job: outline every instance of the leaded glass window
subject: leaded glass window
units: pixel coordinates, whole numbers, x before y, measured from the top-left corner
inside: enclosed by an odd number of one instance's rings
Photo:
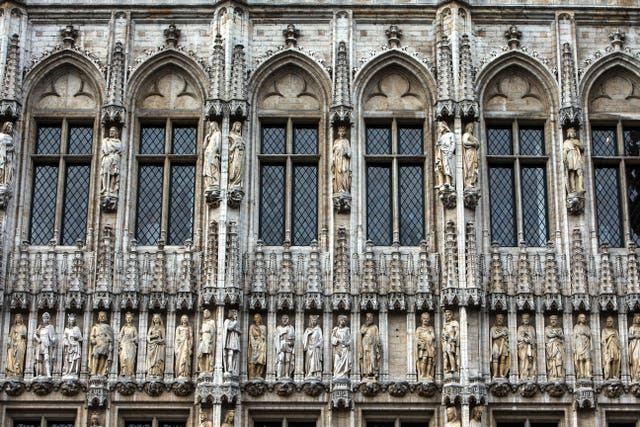
[[[73,123],[65,121],[37,124],[35,149],[31,156],[33,167],[33,183],[31,197],[30,240],[33,245],[47,244],[53,239],[59,244],[71,245],[79,241],[85,242],[88,216],[89,191],[94,133],[93,127],[89,125]]]
[[[521,123],[515,121],[507,125],[487,125],[487,151],[491,239],[502,246],[517,246],[519,240],[523,240],[530,246],[544,246],[548,238],[547,185],[546,168],[547,161],[544,128]]]
[[[394,120],[387,124],[369,124],[366,128],[366,195],[367,239],[378,245],[391,245],[397,236],[401,245],[408,246],[418,245],[425,235],[424,184],[424,143],[423,128],[421,124],[408,124]]]
[[[162,238],[166,239],[166,243],[171,245],[182,244],[185,240],[192,239],[195,207],[195,181],[197,150],[197,126],[193,124],[176,123],[170,119],[165,122],[141,125],[138,159],[138,186],[136,214],[136,238],[141,245],[154,245]]]
[[[259,234],[266,245],[281,245],[287,236],[293,245],[308,245],[318,236],[318,189],[319,185],[318,166],[319,156],[318,125],[314,123],[297,123],[290,119],[285,122],[277,123],[263,123],[261,128],[260,169],[260,189]]]
[[[594,166],[594,180],[598,236],[601,243],[606,243],[614,247],[624,247],[624,235],[628,232],[630,237],[636,244],[640,244],[640,128],[627,126],[621,122],[610,126],[593,126],[591,131],[592,155]],[[629,230],[625,228],[624,224],[629,224]]]

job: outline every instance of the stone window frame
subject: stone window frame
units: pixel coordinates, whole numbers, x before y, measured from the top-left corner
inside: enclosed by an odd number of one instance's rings
[[[172,410],[166,409],[153,409],[149,407],[141,407],[140,403],[136,404],[131,403],[121,407],[117,407],[113,413],[115,417],[117,427],[125,427],[130,422],[151,422],[151,427],[161,427],[160,422],[169,422],[182,423],[186,426],[190,425],[190,420],[194,417],[193,413],[183,402]]]
[[[301,414],[299,415],[295,414],[295,415],[276,417],[263,417],[259,416],[253,417],[252,416],[250,426],[253,427],[259,427],[262,425],[259,423],[280,423],[280,427],[295,427],[298,425],[295,423],[315,423],[317,427],[319,421],[317,415],[314,420],[310,416]]]
[[[16,423],[23,422],[35,423],[41,427],[48,427],[49,423],[56,422],[63,423],[61,422],[71,423],[71,425],[78,425],[79,417],[78,410],[77,408],[59,409],[47,409],[28,407],[21,407],[19,408],[7,408],[7,425],[11,427],[15,426]],[[37,414],[35,416],[27,414]]]

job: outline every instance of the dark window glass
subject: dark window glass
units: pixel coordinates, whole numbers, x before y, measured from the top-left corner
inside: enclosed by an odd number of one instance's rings
[[[318,185],[317,166],[297,165],[293,169],[293,205],[292,244],[297,245],[309,245],[313,239],[317,237],[317,191]]]
[[[525,427],[525,423],[523,422],[498,422],[496,425],[496,427]]]
[[[140,154],[164,154],[165,150],[165,126],[160,127],[144,127],[141,131],[141,135]]]
[[[628,423],[622,422],[608,422],[608,427],[636,427],[637,424],[634,422],[626,422]]]
[[[394,427],[396,423],[392,422],[367,422],[367,427]]]
[[[152,423],[150,422],[136,421],[134,422],[125,422],[125,427],[151,427],[152,425]]]
[[[280,126],[276,127],[262,127],[262,147],[261,152],[264,154],[278,154],[285,153],[286,139],[286,130],[284,126]]]
[[[625,156],[640,156],[640,129],[631,129],[626,128],[623,133],[624,139]]]
[[[192,238],[192,230],[194,211],[195,171],[195,166],[189,165],[173,165],[171,169],[170,203],[169,212],[169,223],[168,244],[181,244],[186,240]]]
[[[401,422],[401,427],[427,427],[429,426],[429,422],[427,421],[423,421],[425,422]]]
[[[544,132],[542,128],[520,128],[519,134],[520,140],[520,154],[525,155],[544,155]]]
[[[282,423],[278,421],[254,421],[254,427],[282,427]]]
[[[509,167],[489,167],[489,181],[490,195],[489,199],[491,216],[491,240],[497,242],[502,246],[516,246],[516,230],[515,215],[514,188],[513,169]]]
[[[87,222],[87,214],[89,194],[90,170],[90,166],[87,165],[67,166],[67,171],[64,194],[64,208],[61,238],[63,245],[73,245],[77,240],[85,241],[85,237]]]
[[[43,244],[47,244],[54,236],[57,189],[58,170],[57,166],[36,166],[34,170],[34,179],[31,210],[31,232],[30,239],[31,243],[36,245]]]
[[[623,242],[621,218],[621,214],[619,184],[619,175],[617,167],[596,167],[595,172],[596,200],[596,207],[599,239],[601,243],[607,243],[614,247],[621,247]]]
[[[288,427],[317,427],[317,423],[312,421],[304,421],[306,422],[298,421],[288,421]]]
[[[186,427],[186,424],[183,422],[170,422],[163,421],[159,422],[159,424],[160,427]]]
[[[285,165],[262,165],[261,172],[261,192],[260,215],[260,236],[266,245],[278,245],[282,244],[284,237],[285,201]]]
[[[161,227],[162,203],[163,177],[163,166],[155,166],[143,165],[139,167],[138,184],[137,212],[136,235],[138,242],[143,245],[149,245],[157,243],[160,237]]]
[[[403,127],[398,129],[398,140],[399,148],[398,150],[399,154],[412,155],[423,155],[423,135],[421,127]]]
[[[558,427],[558,423],[552,422],[531,422],[530,425],[532,427]]]
[[[92,150],[93,134],[93,127],[83,126],[85,127],[70,127],[69,131],[68,154],[77,154],[90,155]]]
[[[75,427],[76,423],[73,421],[49,421],[51,422],[47,422],[47,427]]]
[[[177,154],[196,154],[197,136],[197,129],[192,126],[189,127],[174,127],[173,130],[172,149],[172,153]]]
[[[367,166],[367,227],[368,239],[377,245],[390,245],[392,240],[392,210],[391,187],[391,168],[387,166]]]
[[[493,127],[488,129],[487,133],[488,153],[490,155],[509,155],[513,154],[512,131],[511,127]]]
[[[366,140],[367,154],[391,154],[391,127],[367,127],[366,134]]]
[[[58,154],[60,149],[61,133],[61,126],[40,126],[37,133],[36,154]]]
[[[14,421],[13,423],[13,427],[40,427],[40,421]]]
[[[309,126],[307,127],[298,127],[294,128],[293,141],[294,146],[293,148],[295,154],[317,154],[318,131],[317,126]]]
[[[593,156],[616,156],[618,153],[616,138],[616,128],[594,128],[592,132]]]
[[[423,170],[421,166],[402,166],[399,168],[400,200],[400,244],[406,246],[416,246],[424,237],[424,213],[423,184]]]
[[[627,194],[629,206],[629,219],[631,236],[636,244],[640,244],[640,166],[627,164]]]
[[[529,246],[544,246],[548,238],[547,225],[546,186],[545,169],[542,167],[523,167],[521,170],[521,184],[524,238]]]

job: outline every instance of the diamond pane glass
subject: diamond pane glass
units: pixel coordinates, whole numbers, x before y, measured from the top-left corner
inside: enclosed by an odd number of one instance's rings
[[[89,155],[91,154],[93,138],[93,128],[88,126],[82,127],[70,127],[69,129],[68,154],[85,154]]]
[[[627,165],[627,193],[629,208],[629,217],[631,238],[633,239],[636,244],[640,245],[640,166],[635,166]]]
[[[285,127],[281,126],[276,127],[262,127],[262,147],[261,149],[263,154],[280,154],[285,153],[286,141],[286,132]]]
[[[392,210],[391,187],[391,168],[387,166],[367,166],[367,238],[377,245],[391,245],[392,241]]]
[[[14,421],[13,426],[14,427],[40,427],[40,421]]]
[[[513,154],[512,131],[511,127],[498,127],[496,128],[489,128],[487,131],[487,147],[489,155],[509,155]]]
[[[164,154],[165,150],[165,127],[144,127],[141,131],[141,135],[140,154]]]
[[[598,231],[598,235],[600,243],[607,243],[613,247],[623,247],[623,238],[622,234],[619,183],[619,175],[617,167],[601,167],[595,169],[596,205]]]
[[[423,170],[421,166],[402,166],[399,170],[399,184],[400,190],[399,194],[400,210],[400,244],[404,246],[416,246],[424,237],[424,219],[423,180]]]
[[[86,235],[88,199],[90,176],[90,165],[75,165],[67,167],[65,185],[62,230],[61,236],[63,245],[71,245],[79,240],[84,242]]]
[[[51,422],[47,422],[47,427],[75,427],[76,425],[76,423],[75,422],[65,421],[55,421]]]
[[[36,166],[34,169],[34,179],[31,210],[30,242],[35,245],[47,244],[54,236],[57,188],[58,170],[58,166]]]
[[[423,155],[423,135],[421,127],[404,127],[398,129],[398,134],[399,154],[412,155]]]
[[[261,192],[260,215],[260,236],[266,245],[281,245],[284,239],[285,209],[285,169],[284,165],[263,165],[261,168]]]
[[[308,127],[298,127],[294,128],[294,133],[293,137],[294,145],[294,154],[317,154],[318,138],[318,130],[317,126],[310,126]]]
[[[197,131],[196,127],[190,126],[192,127],[173,127],[173,135],[172,152],[175,154],[196,154],[197,135]]]
[[[155,244],[160,239],[162,208],[163,170],[163,166],[156,166],[142,165],[139,167],[138,186],[136,236],[138,243],[145,245]]]
[[[640,129],[624,129],[624,139],[625,155],[630,156],[640,156]]]
[[[175,165],[171,167],[171,177],[169,217],[168,244],[180,244],[188,239],[192,239],[193,230],[194,204],[195,174],[195,166],[191,165]]]
[[[36,154],[56,154],[60,152],[61,132],[61,126],[39,126],[37,134]]]
[[[618,154],[618,151],[616,145],[616,128],[594,128],[592,132],[593,156],[614,156]]]
[[[529,246],[536,246],[541,247],[545,245],[548,239],[547,220],[546,185],[545,171],[544,167],[523,167],[521,170],[521,185],[524,239]]]
[[[489,181],[490,197],[489,197],[491,221],[491,240],[497,242],[502,246],[516,246],[516,232],[513,170],[511,167],[489,167]]]
[[[313,239],[317,238],[317,192],[318,186],[317,167],[314,165],[296,165],[293,169],[293,210],[292,245],[309,245]]]
[[[520,154],[527,155],[544,155],[545,152],[544,147],[544,132],[542,128],[520,128],[519,134]]]
[[[391,154],[391,129],[388,127],[367,127],[366,132],[366,138],[367,154]]]

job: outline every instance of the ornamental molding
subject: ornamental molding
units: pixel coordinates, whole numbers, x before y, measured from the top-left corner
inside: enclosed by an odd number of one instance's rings
[[[416,60],[425,66],[434,77],[437,71],[435,64],[434,66],[429,59],[419,52],[409,49],[407,46],[399,47],[394,46],[392,47],[387,44],[383,44],[376,48],[372,49],[364,55],[358,60],[358,65],[352,69],[352,75],[355,77],[359,72],[376,59],[388,53],[395,52],[406,55]]]
[[[633,50],[628,47],[617,49],[612,46],[607,46],[606,48],[594,51],[586,58],[582,62],[582,66],[578,68],[578,80],[581,82],[586,75],[588,75],[590,70],[606,60],[615,56],[623,56],[635,62],[640,60],[640,50]]]
[[[36,68],[56,56],[61,56],[65,54],[78,55],[92,64],[97,68],[102,76],[106,79],[108,67],[102,62],[99,56],[89,49],[86,49],[80,46],[75,45],[69,46],[65,46],[62,44],[58,44],[54,48],[46,50],[38,55],[34,55],[31,59],[29,66],[25,68],[24,75],[27,76]]]
[[[326,59],[320,55],[317,51],[309,49],[302,48],[296,45],[288,46],[282,45],[268,50],[254,60],[254,69],[249,70],[249,74],[252,74],[264,64],[273,58],[281,55],[292,54],[301,54],[311,60],[324,70],[331,76],[333,72],[332,66],[327,65]]]
[[[183,55],[197,63],[207,76],[210,75],[211,69],[210,71],[211,66],[205,59],[197,54],[197,52],[192,49],[188,49],[181,45],[175,46],[170,46],[164,43],[163,45],[145,50],[142,55],[134,59],[133,63],[128,69],[128,75],[131,76],[136,71],[153,58],[160,55],[160,54],[173,52],[178,54]]]
[[[511,55],[515,52],[518,52],[524,55],[530,59],[540,64],[549,71],[553,76],[557,78],[558,70],[553,60],[544,56],[535,49],[531,49],[526,46],[522,46],[516,49],[511,49],[506,45],[499,50],[495,49],[491,50],[488,54],[481,58],[477,66],[474,71],[474,75],[478,76],[482,70],[483,70],[500,59],[502,59]]]

